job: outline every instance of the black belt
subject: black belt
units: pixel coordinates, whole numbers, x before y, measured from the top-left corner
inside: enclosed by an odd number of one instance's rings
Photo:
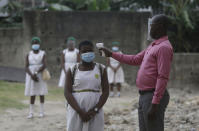
[[[155,88],[148,90],[142,90],[144,91],[140,90],[139,89],[139,94],[142,95],[146,94],[147,93],[153,93],[155,90]]]

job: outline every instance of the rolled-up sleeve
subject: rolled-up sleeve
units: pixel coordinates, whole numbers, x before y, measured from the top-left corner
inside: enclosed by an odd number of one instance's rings
[[[143,50],[143,51],[139,53],[136,55],[126,55],[119,53],[114,53],[113,52],[112,57],[122,63],[128,64],[131,65],[140,65],[141,64],[145,54],[145,50]]]
[[[169,77],[170,72],[171,64],[173,57],[173,50],[171,48],[167,47],[164,47],[164,46],[160,48],[157,53],[157,66],[158,74],[156,86],[154,94],[152,101],[153,104],[159,104],[162,97],[163,97],[167,84]]]

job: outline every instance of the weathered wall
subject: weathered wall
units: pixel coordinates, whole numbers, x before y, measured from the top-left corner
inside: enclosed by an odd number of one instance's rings
[[[169,87],[176,88],[193,87],[197,87],[199,84],[199,54],[197,53],[175,53],[172,65],[172,69],[169,82]]]
[[[14,28],[10,29],[0,29],[0,65],[3,66],[23,67],[24,67],[24,57],[26,53],[29,48],[27,45],[25,45],[22,39],[23,37],[23,30],[20,28]]]
[[[23,29],[18,28],[14,29],[0,29],[0,66],[19,67],[24,69],[24,62],[25,56],[30,49],[30,41],[32,36],[37,36],[41,37],[42,43],[42,48],[47,52],[48,64],[50,70],[53,75],[53,78],[58,79],[60,72],[60,53],[65,47],[64,41],[66,37],[73,36],[77,38],[78,43],[83,40],[88,39],[94,42],[104,42],[106,46],[110,47],[112,41],[119,41],[121,44],[121,48],[123,52],[129,54],[133,54],[138,53],[141,49],[146,47],[148,42],[146,41],[147,33],[147,21],[150,14],[148,13],[135,13],[107,12],[24,12],[24,24]],[[172,66],[172,70],[170,79],[169,83],[169,87],[173,87],[175,88],[191,86],[197,87],[199,83],[198,79],[199,77],[199,54],[185,54],[174,54],[174,60]],[[126,65],[123,65],[125,71],[125,75],[127,82],[131,84],[135,84],[136,75],[138,67],[134,67]],[[98,56],[97,61],[105,63],[105,59]]]
[[[28,11],[24,13],[24,34],[25,44],[29,44],[31,37],[35,35],[41,37],[42,43],[42,48],[47,51],[48,63],[49,67],[54,76],[58,77],[60,73],[60,52],[64,49],[65,45],[64,40],[69,36],[73,36],[77,38],[77,43],[83,40],[87,39],[93,41],[93,43],[100,42],[104,42],[106,46],[110,47],[112,41],[119,41],[121,44],[121,49],[126,53],[135,53],[139,52],[141,44],[146,40],[145,36],[147,27],[144,25],[147,25],[147,20],[150,14],[151,13],[141,13],[119,12],[32,12]],[[131,68],[125,65],[125,72],[128,82],[133,83],[134,77],[136,73],[136,68]],[[105,63],[105,60],[99,57],[96,60]]]

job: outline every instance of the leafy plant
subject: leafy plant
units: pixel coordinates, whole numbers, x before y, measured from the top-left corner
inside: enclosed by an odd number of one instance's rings
[[[165,12],[170,18],[172,22],[174,32],[170,32],[170,37],[172,41],[174,48],[176,52],[190,52],[192,47],[188,38],[187,35],[188,31],[190,34],[195,28],[195,21],[193,20],[194,16],[193,13],[194,13],[193,8],[195,5],[189,0],[167,0],[167,2],[162,4],[165,8]]]
[[[90,10],[94,11],[103,10],[109,10],[110,8],[109,4],[109,0],[46,0],[46,1],[49,5],[57,3],[55,4],[59,4],[69,8],[72,10]]]
[[[162,9],[162,7],[161,0],[112,0],[111,3],[111,10],[115,11],[119,11],[122,8],[127,8],[129,10],[135,11],[140,8],[145,8],[152,7],[153,11],[156,12],[160,10],[158,9]]]
[[[22,23],[23,7],[19,2],[13,1],[9,1],[7,4],[0,9],[0,12],[4,13],[8,13],[9,16],[5,18],[0,21],[1,24],[8,24],[19,25],[16,23]]]

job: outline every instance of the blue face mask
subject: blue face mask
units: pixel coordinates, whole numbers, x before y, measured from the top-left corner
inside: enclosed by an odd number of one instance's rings
[[[95,57],[95,53],[93,52],[89,52],[81,54],[81,59],[85,62],[89,63],[93,61]]]
[[[39,50],[40,46],[39,44],[33,44],[32,47],[33,50]]]
[[[119,51],[119,47],[114,46],[113,48],[112,46],[112,51],[116,52]]]

